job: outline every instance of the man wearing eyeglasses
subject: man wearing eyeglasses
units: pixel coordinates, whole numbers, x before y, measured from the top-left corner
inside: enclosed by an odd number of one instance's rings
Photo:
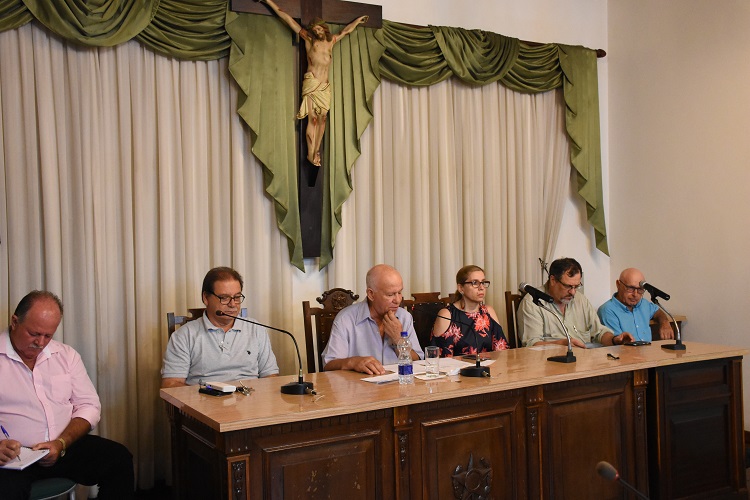
[[[599,345],[609,346],[633,340],[631,335],[626,332],[616,338],[610,329],[601,323],[595,309],[579,289],[582,281],[582,268],[576,260],[571,258],[562,258],[552,262],[549,269],[549,279],[543,288],[555,300],[551,306],[555,308],[568,329],[572,345],[583,348]],[[567,338],[562,327],[552,311],[545,310],[534,304],[531,296],[526,294],[519,308],[519,330],[524,346],[551,344],[567,345]]]
[[[241,304],[244,300],[242,276],[236,270],[226,267],[217,267],[209,271],[203,280],[202,299],[207,309],[203,316],[182,326],[171,336],[165,353],[162,371],[162,388],[199,384],[201,380],[226,382],[258,377],[277,376],[279,371],[267,332],[262,327],[234,319],[224,315],[239,316]]]
[[[675,337],[667,315],[656,305],[644,299],[644,289],[640,287],[640,283],[646,279],[639,269],[629,268],[622,271],[616,283],[617,291],[610,300],[604,303],[598,310],[598,315],[602,322],[613,330],[616,337],[629,333],[636,341],[652,341],[652,335],[650,324],[651,318],[659,324],[659,334],[661,339],[671,339]]]

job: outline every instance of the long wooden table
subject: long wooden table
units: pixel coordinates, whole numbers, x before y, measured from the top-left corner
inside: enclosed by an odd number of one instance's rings
[[[747,498],[744,457],[741,369],[746,349],[686,342],[687,351],[667,351],[659,345],[675,341],[660,341],[645,347],[616,346],[589,350],[575,349],[577,363],[565,364],[546,361],[548,356],[565,352],[562,346],[546,350],[520,349],[492,353],[491,379],[452,377],[426,382],[417,380],[413,386],[377,385],[361,381],[361,373],[333,372],[306,375],[320,396],[281,395],[279,388],[289,377],[252,380],[252,395],[206,396],[193,387],[162,389],[172,427],[173,488],[176,498],[217,499],[345,498],[350,499],[439,499],[492,497],[497,498],[624,498],[620,485],[597,476],[595,465],[604,459],[614,465],[624,479],[653,498]]]

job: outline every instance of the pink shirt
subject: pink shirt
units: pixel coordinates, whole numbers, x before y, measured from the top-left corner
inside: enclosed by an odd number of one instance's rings
[[[56,439],[67,426],[73,417],[85,418],[94,427],[100,420],[100,401],[79,354],[71,347],[53,340],[39,354],[33,372],[25,365],[11,345],[8,329],[0,334],[0,422],[13,439],[28,447],[38,443]]]

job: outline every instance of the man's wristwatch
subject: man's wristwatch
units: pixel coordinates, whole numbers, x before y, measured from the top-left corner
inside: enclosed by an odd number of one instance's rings
[[[56,440],[62,443],[62,449],[60,452],[59,456],[61,457],[65,456],[66,450],[66,443],[64,439],[60,437]]]

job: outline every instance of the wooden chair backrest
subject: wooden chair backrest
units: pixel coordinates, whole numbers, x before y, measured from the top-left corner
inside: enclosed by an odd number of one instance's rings
[[[302,302],[303,308],[308,373],[314,373],[318,371],[323,371],[323,364],[321,355],[329,340],[333,322],[339,311],[357,301],[360,297],[350,290],[339,288],[334,288],[325,292],[315,300],[323,307],[311,307],[309,301]],[[315,326],[313,329],[313,317]]]
[[[177,315],[173,312],[167,313],[168,333],[168,338],[181,326],[188,322],[202,317],[205,311],[205,307],[200,308],[192,308],[188,309],[188,314],[184,315]],[[247,309],[242,307],[240,314],[241,317],[247,317]]]
[[[425,293],[412,293],[414,300],[403,300],[401,306],[407,309],[412,315],[414,322],[414,328],[418,338],[420,345],[423,349],[427,346],[431,345],[431,332],[439,311],[452,302],[452,295],[445,297],[440,297],[440,292],[427,292]]]
[[[517,311],[522,299],[522,295],[506,291],[505,294],[505,303],[507,322],[507,328],[506,335],[508,342],[510,348],[517,348],[522,347],[522,341],[518,334]]]

